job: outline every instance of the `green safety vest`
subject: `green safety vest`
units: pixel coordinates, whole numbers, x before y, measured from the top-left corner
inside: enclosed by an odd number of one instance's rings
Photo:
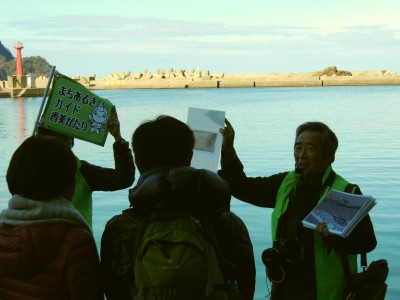
[[[92,229],[92,191],[88,185],[86,181],[80,171],[81,162],[77,157],[77,166],[76,183],[76,187],[75,192],[71,201],[74,207],[77,209],[87,222]]]
[[[322,237],[315,233],[314,238],[315,267],[317,286],[317,299],[322,300],[343,300],[344,276],[343,259],[341,253],[333,249],[328,249]],[[289,195],[292,190],[298,183],[300,175],[292,171],[284,179],[278,191],[275,207],[271,219],[272,239],[275,240],[279,218],[283,215],[287,208]],[[349,183],[337,174],[334,183],[326,188],[319,201],[332,189],[343,191]],[[357,272],[357,255],[348,255],[349,265],[351,274]],[[329,175],[333,171],[330,165],[325,172],[321,184],[325,183]]]

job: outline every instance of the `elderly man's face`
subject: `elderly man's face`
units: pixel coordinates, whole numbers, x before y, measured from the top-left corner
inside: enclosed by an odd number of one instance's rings
[[[303,131],[298,137],[295,143],[294,150],[295,165],[296,169],[300,173],[307,179],[315,176],[319,176],[324,173],[326,169],[331,163],[332,157],[327,155],[326,158],[323,152],[324,148],[321,139],[321,133],[313,131]]]

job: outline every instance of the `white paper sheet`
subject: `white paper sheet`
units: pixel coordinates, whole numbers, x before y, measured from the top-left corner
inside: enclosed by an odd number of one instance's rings
[[[214,172],[217,172],[219,164],[220,155],[222,143],[222,136],[219,129],[224,127],[225,119],[225,112],[213,110],[189,107],[188,110],[187,124],[193,131],[196,139],[194,150],[191,166],[200,169],[207,169]]]

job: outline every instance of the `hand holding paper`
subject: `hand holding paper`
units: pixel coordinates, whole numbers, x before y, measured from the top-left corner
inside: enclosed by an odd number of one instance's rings
[[[225,127],[220,129],[220,133],[221,133],[223,138],[222,145],[222,150],[225,151],[223,152],[228,154],[232,153],[234,148],[234,144],[235,132],[230,122],[225,117],[225,122],[226,126]]]
[[[325,238],[329,236],[330,234],[328,226],[325,222],[322,222],[317,225],[315,229],[316,233],[320,235]]]

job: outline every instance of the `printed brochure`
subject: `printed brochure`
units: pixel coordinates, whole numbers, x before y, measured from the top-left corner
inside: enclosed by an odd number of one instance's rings
[[[324,198],[307,216],[302,222],[304,227],[315,229],[319,223],[324,222],[327,224],[330,233],[338,235],[342,237],[347,237],[364,216],[375,206],[376,200],[371,196],[359,195],[343,192],[333,189],[331,189]]]

